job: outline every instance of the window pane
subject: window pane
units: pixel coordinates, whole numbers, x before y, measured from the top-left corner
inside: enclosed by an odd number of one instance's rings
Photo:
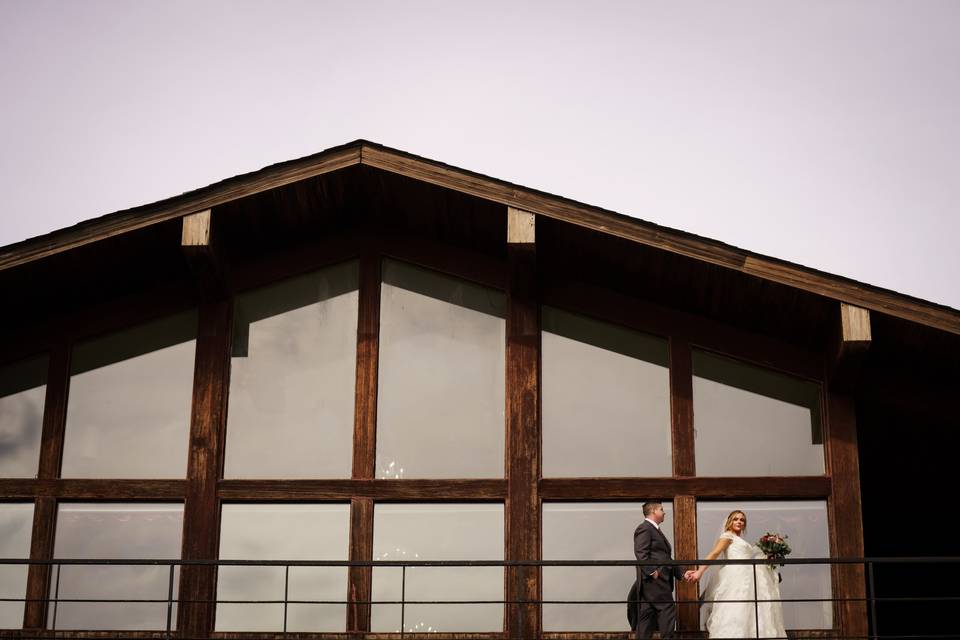
[[[643,520],[642,503],[544,503],[543,508],[543,535],[542,548],[544,560],[634,560],[633,532]],[[612,601],[625,601],[636,576],[636,568],[628,566],[602,567],[543,567],[543,600]],[[543,604],[543,626],[545,631],[629,631],[626,604]],[[673,544],[672,502],[663,502],[666,518],[661,528],[668,540]]]
[[[788,535],[792,551],[788,558],[828,558],[830,554],[826,501],[747,501],[743,502],[699,502],[697,506],[698,555],[703,557],[712,549],[721,532],[728,513],[736,509],[743,510],[747,518],[747,528],[744,539],[753,544],[768,531]],[[807,599],[832,598],[830,565],[787,565],[778,569],[782,576],[780,590],[782,599]],[[784,602],[783,607],[785,629],[832,629],[832,604],[828,602]],[[700,586],[702,592],[707,586],[707,582],[716,572],[714,567],[709,569]],[[701,626],[705,628],[706,611],[701,610]]]
[[[30,554],[33,514],[34,505],[30,503],[0,503],[0,558],[28,558]],[[21,599],[25,597],[28,565],[0,565],[0,598],[12,598]],[[23,623],[24,602],[0,602],[0,628],[21,628]]]
[[[503,560],[504,534],[503,505],[477,504],[407,505],[377,504],[375,510],[373,560]],[[495,600],[503,602],[504,594],[504,575],[502,567],[407,567],[406,572],[405,601]],[[493,604],[406,604],[404,618],[405,632],[503,631],[503,604]],[[403,587],[401,568],[380,567],[373,570],[373,601],[400,601]],[[401,627],[401,608],[399,604],[373,604],[372,609],[372,632],[399,632]]]
[[[504,404],[505,298],[503,293],[389,260],[384,262],[381,307],[377,452],[377,478],[436,478],[503,477],[504,462]]]
[[[542,313],[542,339],[543,475],[556,477],[667,476],[672,475],[668,349],[666,340],[544,306]]]
[[[47,356],[24,361],[0,367],[0,478],[33,478],[37,475],[44,408],[45,390],[48,362]]]
[[[699,351],[693,351],[693,390],[695,425],[695,447],[697,474],[703,476],[770,476],[819,475],[824,473],[823,433],[820,412],[820,387],[814,383]]]
[[[186,476],[188,436],[190,422],[197,314],[191,311],[130,329],[78,345],[73,351],[63,459],[62,478],[181,478]]]
[[[238,296],[236,301],[226,449],[225,476],[232,478],[345,478],[351,475],[358,302],[358,270],[355,261]]]
[[[220,558],[234,560],[349,560],[350,508],[349,504],[225,504],[222,509]],[[285,567],[258,567],[222,566],[218,574],[218,600],[284,600]],[[347,567],[290,567],[288,600],[317,600],[345,602],[347,595]],[[217,606],[216,631],[282,631],[284,620],[283,604],[221,604]],[[345,631],[346,604],[289,604],[287,611],[287,631]]]
[[[54,557],[66,559],[175,559],[180,557],[183,508],[180,504],[65,503],[59,506],[58,511]],[[166,625],[170,566],[76,565],[62,565],[57,585],[55,567],[51,587],[51,598],[56,594],[62,599],[154,599],[162,602],[139,603],[60,602],[50,610],[51,624],[55,615],[56,629],[114,630],[163,629]],[[179,580],[179,569],[174,570],[174,600]],[[171,626],[175,626],[177,613],[174,607]]]

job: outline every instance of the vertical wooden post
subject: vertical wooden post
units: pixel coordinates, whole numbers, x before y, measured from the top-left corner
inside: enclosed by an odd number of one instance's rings
[[[863,557],[864,553],[860,482],[855,406],[853,398],[849,395],[827,388],[827,415],[829,422],[829,441],[828,455],[829,471],[832,477],[832,493],[829,510],[834,555],[838,557]],[[834,625],[843,637],[865,637],[868,629],[866,603],[862,600],[837,603],[834,609],[836,618]],[[833,565],[832,574],[835,598],[863,599],[866,595],[865,570],[861,564]]]
[[[837,557],[863,557],[864,551],[855,401],[853,394],[859,380],[861,367],[871,344],[872,337],[870,311],[841,302],[834,332],[835,336],[832,357],[826,360],[826,381],[827,471],[832,479],[832,491],[828,506],[833,544],[833,554]],[[865,566],[851,565],[833,565],[831,570],[834,596],[841,599],[862,599],[866,595]],[[846,637],[865,636],[868,629],[866,604],[862,601],[837,602],[834,607],[835,618],[834,625]]]
[[[50,351],[42,427],[40,455],[37,478],[43,480],[56,479],[59,475],[62,457],[69,388],[71,347],[68,343],[60,343]],[[26,596],[28,601],[25,606],[23,628],[37,630],[46,627],[48,604],[43,600],[49,597],[50,589],[51,569],[50,565],[30,565],[28,572]],[[56,524],[57,502],[55,498],[37,497],[34,506],[30,559],[48,560],[53,557]]]
[[[221,474],[229,381],[232,322],[232,303],[227,297],[206,301],[199,309],[199,327],[196,346],[192,409],[185,503],[182,554],[183,560],[215,560],[218,555],[220,520],[217,484]],[[216,574],[215,566],[184,566],[180,575],[180,598],[184,601],[178,609],[178,628],[184,637],[205,638],[213,631],[215,618]]]
[[[695,476],[695,439],[693,417],[693,391],[692,350],[688,341],[671,336],[669,343],[673,469],[674,478]],[[679,560],[692,560],[697,558],[696,498],[692,495],[678,495],[673,497],[676,542],[675,557]],[[698,630],[699,626],[698,585],[680,582],[677,586],[677,600],[682,603],[686,601],[692,603],[678,605],[678,630],[682,636]]]
[[[372,251],[361,256],[358,313],[354,440],[352,478],[356,480],[373,480],[375,473],[376,428],[378,373],[381,260],[378,252]],[[347,632],[370,632],[371,605],[362,603],[369,602],[372,596],[372,567],[351,567],[349,571],[348,589]],[[373,531],[374,501],[369,498],[355,498],[351,500],[350,561],[371,561],[373,552]]]
[[[537,275],[535,241],[535,218],[533,214],[509,208],[508,213],[508,253],[509,267],[506,328],[506,453],[507,460],[506,557],[508,561],[540,560],[541,505],[539,494],[540,459],[540,318],[537,289]],[[540,626],[540,608],[537,604],[507,606],[505,626],[508,638],[538,638]],[[514,567],[507,571],[507,599],[532,601],[540,599],[540,570],[536,567]]]

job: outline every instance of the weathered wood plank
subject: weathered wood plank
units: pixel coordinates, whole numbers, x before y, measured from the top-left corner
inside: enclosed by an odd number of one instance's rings
[[[540,560],[540,537],[542,510],[538,486],[540,474],[540,317],[537,297],[535,245],[530,243],[511,243],[508,247],[510,273],[507,294],[506,343],[506,466],[508,475],[506,513],[506,560]],[[508,637],[535,638],[540,631],[540,608],[534,605],[507,605],[505,624]],[[516,567],[506,570],[507,600],[539,600],[540,588],[540,573],[535,567]]]
[[[0,495],[9,498],[52,498],[70,500],[181,500],[185,495],[186,481],[177,479],[159,480],[124,479],[0,479]]]
[[[826,476],[804,476],[800,477],[698,477],[664,478],[543,478],[540,483],[540,495],[545,500],[641,500],[663,496],[682,495],[692,495],[700,498],[729,499],[787,499],[828,498],[831,490],[831,479]]]
[[[837,389],[851,390],[858,384],[863,364],[872,341],[871,317],[868,310],[841,302],[839,306],[839,316],[835,332],[836,336],[832,351],[830,378],[832,386]]]
[[[200,309],[195,361],[192,414],[184,512],[182,558],[190,560],[208,560],[217,558],[220,522],[217,484],[222,468],[223,435],[225,430],[227,394],[229,383],[230,337],[232,323],[232,305],[228,299],[207,301]],[[179,592],[185,601],[178,609],[178,630],[191,637],[204,638],[212,631],[216,605],[198,601],[213,600],[216,596],[216,571],[214,567],[184,566],[181,571]]]
[[[48,606],[43,600],[49,597],[52,567],[48,565],[31,565],[28,570],[26,597],[28,601],[25,606],[23,623],[24,629],[43,629],[46,625]],[[49,498],[40,498],[35,500],[30,555],[31,560],[48,560],[53,558],[57,510],[56,500]]]
[[[673,465],[673,475],[678,476],[695,476],[695,437],[693,419],[693,388],[692,351],[689,343],[680,338],[671,338],[669,342],[669,352]]]
[[[346,629],[351,632],[370,632],[371,605],[362,603],[370,602],[372,595],[372,567],[349,567],[347,600],[348,601]],[[349,556],[351,561],[372,561],[373,555],[374,501],[368,498],[362,498],[351,501],[351,516]]]
[[[370,498],[381,500],[441,502],[470,501],[495,501],[505,499],[507,494],[506,481],[502,479],[467,479],[445,480],[424,479],[382,480],[344,480],[221,480],[218,484],[218,495],[222,500],[281,501],[302,501],[307,500],[330,501],[347,501],[353,498]]]
[[[832,554],[837,557],[864,557],[864,548],[855,404],[852,397],[828,387],[827,401],[828,437],[827,458],[828,470],[833,479],[833,490],[829,502]],[[865,571],[863,565],[832,565],[833,596],[840,599],[865,599]],[[864,637],[868,630],[866,604],[862,601],[835,602],[834,609],[837,626],[845,637]]]
[[[355,413],[352,477],[356,480],[369,480],[374,478],[376,442],[378,387],[379,326],[380,318],[380,255],[366,252],[360,260],[360,287],[359,291],[356,358]]]
[[[673,512],[675,523],[675,559],[680,560],[694,560],[698,559],[697,550],[697,536],[696,497],[691,495],[676,495],[673,499]],[[698,585],[694,583],[679,582],[677,586],[678,613],[678,630],[682,636],[699,629]],[[681,604],[685,601],[693,604]]]
[[[529,212],[518,209],[512,207],[508,207],[507,242],[511,244],[531,244],[535,243],[536,234],[535,215]]]

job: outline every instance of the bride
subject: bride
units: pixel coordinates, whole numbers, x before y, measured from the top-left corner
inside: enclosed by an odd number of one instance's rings
[[[730,565],[712,565],[716,571],[705,590],[704,599],[711,605],[706,621],[706,626],[709,638],[785,638],[780,592],[776,571],[767,564],[734,564]],[[747,525],[744,511],[735,510],[728,515],[724,525],[724,530],[710,553],[706,556],[706,560],[727,559],[766,559],[765,553],[742,538]],[[691,570],[686,577],[690,580],[700,580],[708,569],[708,565],[701,565],[695,571]],[[760,601],[755,606],[754,599]],[[759,635],[757,629],[759,619]]]

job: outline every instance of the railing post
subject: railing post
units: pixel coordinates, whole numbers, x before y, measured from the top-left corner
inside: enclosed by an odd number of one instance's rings
[[[401,603],[401,628],[400,633],[403,638],[405,631],[405,583],[406,565],[402,565]]]
[[[61,565],[57,563],[56,568],[56,575],[54,595],[53,606],[53,612],[51,626],[51,631],[56,631],[56,623],[58,610],[59,592]]]
[[[171,562],[169,566],[168,587],[167,607],[166,624],[166,637],[171,638],[171,630],[172,614],[173,598],[174,576],[175,563]]]
[[[288,618],[288,607],[289,585],[289,573],[290,567],[288,563],[285,567],[284,601],[283,620],[283,633],[287,634]]]
[[[757,565],[754,560],[753,569],[754,595],[755,613],[755,637],[760,639],[759,620],[759,599],[757,573]]]

